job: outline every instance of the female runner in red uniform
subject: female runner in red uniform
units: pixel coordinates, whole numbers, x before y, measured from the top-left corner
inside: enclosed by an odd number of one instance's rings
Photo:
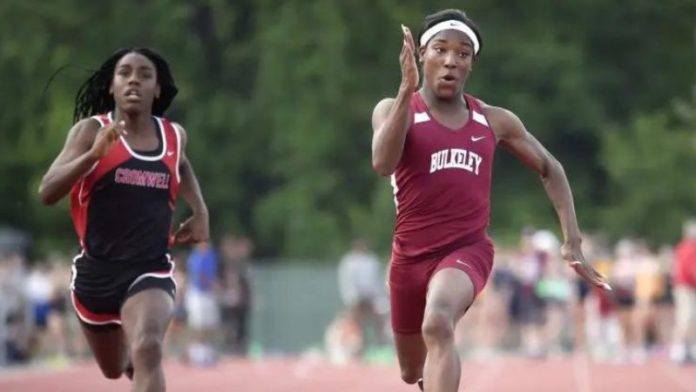
[[[396,97],[381,100],[373,110],[372,165],[380,175],[391,176],[397,210],[389,278],[393,331],[403,380],[410,384],[417,383],[428,392],[455,392],[460,380],[460,361],[454,345],[454,327],[486,283],[493,263],[493,245],[487,234],[490,211],[490,194],[494,151],[499,145],[519,158],[526,166],[540,175],[548,196],[557,212],[565,240],[561,250],[563,256],[580,275],[594,285],[609,289],[604,279],[585,262],[580,245],[580,232],[576,219],[571,191],[562,166],[526,129],[518,117],[506,109],[489,105],[464,92],[465,82],[481,52],[482,40],[477,27],[461,10],[444,10],[426,17],[417,45],[408,28],[402,26],[404,39],[400,57],[402,80]],[[424,76],[420,90],[416,51]]]

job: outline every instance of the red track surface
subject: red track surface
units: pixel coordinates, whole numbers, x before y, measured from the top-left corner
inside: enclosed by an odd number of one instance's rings
[[[696,366],[686,367],[676,367],[664,362],[654,362],[641,366],[591,363],[581,358],[550,361],[533,361],[516,358],[505,358],[487,362],[465,362],[463,366],[462,391],[562,392],[566,391],[587,392],[651,392],[696,391]],[[212,368],[194,368],[171,362],[167,363],[165,369],[168,382],[168,391],[175,392],[233,391],[266,392],[296,391],[311,392],[362,392],[369,391],[392,392],[415,392],[418,388],[401,383],[395,367],[358,365],[334,366],[321,362],[304,360],[280,360],[256,361],[228,360]],[[90,363],[76,366],[61,371],[33,370],[24,369],[0,372],[0,392],[65,391],[72,392],[83,391],[113,392],[129,390],[129,382],[125,379],[111,381],[101,378],[96,366]]]

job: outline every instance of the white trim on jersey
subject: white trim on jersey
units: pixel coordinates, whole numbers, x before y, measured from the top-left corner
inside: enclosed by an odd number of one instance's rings
[[[84,177],[86,177],[92,173],[97,167],[100,161],[101,160],[97,160],[92,166],[83,176]]]
[[[414,124],[430,121],[430,119],[429,115],[425,112],[416,112],[414,115]]]
[[[91,118],[95,120],[99,123],[100,127],[102,128],[106,125],[99,116],[92,116]]]
[[[101,160],[97,160],[91,167],[82,177],[86,177],[90,175],[97,167],[100,161]],[[102,128],[106,125],[99,116],[92,116],[91,118],[95,120],[99,123],[100,127],[101,128]],[[82,192],[82,188],[81,187],[80,194],[80,196]],[[82,204],[81,197],[80,199],[80,204]],[[83,183],[82,187],[83,186],[85,184]]]
[[[71,278],[70,285],[70,289],[73,290],[75,289],[75,282],[77,275],[76,263],[79,258],[83,257],[85,253],[84,248],[80,253],[73,258],[73,262],[71,268],[72,275]]]
[[[167,141],[166,136],[161,118],[153,116],[157,123],[161,134],[162,144],[162,150],[159,155],[155,156],[149,156],[141,155],[135,152],[129,145],[124,136],[120,136],[120,139],[124,146],[131,156],[137,159],[145,161],[156,161],[161,160],[164,156],[167,149]],[[113,111],[108,113],[109,118],[112,122],[114,121],[113,116]]]
[[[396,179],[396,175],[394,174],[393,173],[390,177],[390,183],[393,189],[393,193],[394,197],[393,198],[395,205],[396,212],[398,213],[399,202],[398,201],[397,193],[399,189]]]
[[[80,180],[80,187],[78,195],[78,201],[80,206],[84,205],[83,204],[83,193],[85,182],[84,180]],[[88,175],[86,174],[82,177],[86,177]]]
[[[170,255],[166,253],[167,260],[170,265],[170,270],[167,272],[157,272],[145,273],[137,277],[128,287],[127,292],[131,290],[135,285],[146,278],[150,277],[157,278],[164,278],[162,279],[170,278],[176,287],[177,283],[174,276],[175,265]]]
[[[71,293],[71,301],[76,314],[77,314],[81,321],[87,324],[94,325],[102,325],[115,324],[122,325],[120,318],[116,318],[102,321],[96,321],[89,318],[81,313],[76,303],[76,296],[73,290]]]
[[[486,119],[485,115],[482,114],[475,111],[472,111],[473,115],[472,116],[473,120],[487,127],[489,127],[489,125]]]
[[[176,169],[176,175],[177,183],[181,183],[180,172],[180,162],[182,149],[181,142],[181,132],[180,125],[176,123],[171,123],[175,131],[177,143],[177,153],[176,166],[175,171]]]

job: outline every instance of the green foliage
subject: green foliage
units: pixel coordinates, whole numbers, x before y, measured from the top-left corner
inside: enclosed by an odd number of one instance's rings
[[[367,236],[384,254],[389,251],[394,208],[389,182],[370,170],[371,110],[381,98],[393,95],[399,83],[398,56],[401,44],[401,22],[417,32],[425,14],[454,4],[440,1],[236,0],[165,0],[117,2],[6,0],[0,2],[0,99],[3,109],[0,113],[0,223],[29,230],[43,249],[75,247],[66,201],[53,208],[40,207],[36,191],[40,178],[60,149],[70,126],[74,93],[89,73],[72,66],[59,73],[44,93],[50,75],[65,64],[94,69],[112,52],[121,46],[152,46],[168,58],[181,91],[168,116],[184,125],[190,136],[188,155],[193,162],[212,213],[213,236],[231,229],[254,237],[259,255],[326,258],[338,255],[354,236]],[[480,24],[484,38],[483,56],[474,68],[467,90],[489,103],[511,109],[521,117],[530,131],[562,161],[572,183],[582,227],[619,236],[628,233],[644,235],[655,242],[675,240],[682,217],[694,213],[694,134],[696,105],[688,100],[689,88],[694,82],[696,3],[687,0],[633,1],[630,5],[596,0],[555,4],[533,0],[522,3],[495,1],[466,3],[466,11]],[[555,215],[537,178],[502,150],[496,161],[491,231],[500,239],[513,238],[525,224],[557,227]],[[672,114],[675,101],[682,101],[680,114]]]
[[[604,227],[614,235],[622,234],[648,237],[656,245],[673,241],[680,236],[680,225],[686,217],[692,216],[696,210],[696,182],[694,178],[696,171],[696,122],[693,115],[696,111],[696,88],[692,100],[688,103],[682,102],[679,106],[677,121],[670,121],[670,116],[664,113],[638,116],[626,129],[614,129],[604,135],[602,158],[612,180],[612,201],[607,207],[603,217]]]

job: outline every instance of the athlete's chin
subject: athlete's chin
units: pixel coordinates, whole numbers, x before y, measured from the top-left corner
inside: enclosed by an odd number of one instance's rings
[[[435,95],[438,100],[445,101],[450,101],[455,99],[461,95],[460,90],[461,89],[439,88],[435,91]]]
[[[463,91],[463,87],[461,83],[458,83],[454,81],[443,81],[435,84],[434,92],[437,99],[443,101],[452,100],[460,97]]]
[[[147,113],[151,110],[140,102],[125,102],[119,105],[122,111],[131,116],[135,116],[140,115],[144,113]]]

